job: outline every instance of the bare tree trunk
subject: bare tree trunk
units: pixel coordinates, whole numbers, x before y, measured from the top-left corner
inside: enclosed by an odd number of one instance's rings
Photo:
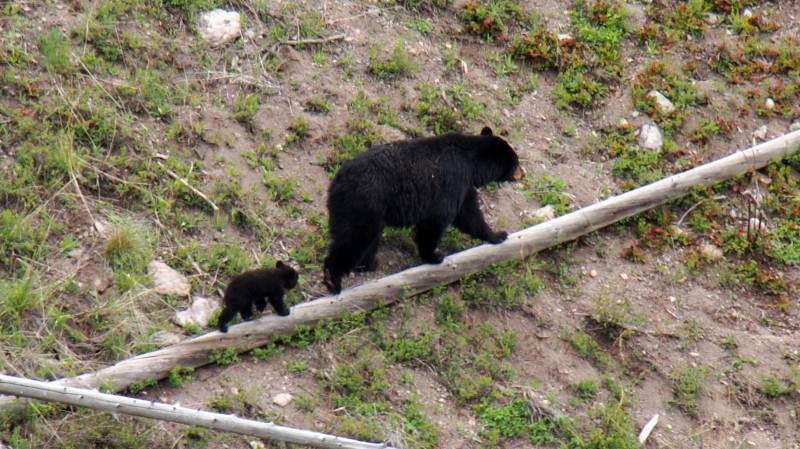
[[[796,152],[800,146],[800,131],[796,131],[776,139],[609,199],[510,235],[505,242],[495,245],[483,245],[451,255],[441,265],[422,265],[348,289],[336,296],[326,296],[293,307],[290,317],[280,317],[274,314],[231,327],[228,333],[213,332],[149,353],[125,360],[96,372],[54,381],[55,384],[91,388],[105,385],[116,391],[124,390],[132,384],[143,380],[165,378],[174,366],[195,367],[207,364],[212,351],[232,347],[241,353],[263,345],[279,335],[293,334],[298,326],[313,326],[322,320],[337,319],[345,315],[367,311],[428,290],[436,286],[449,283],[496,263],[524,258],[544,249],[578,237],[686,194],[698,186],[715,184],[751,170],[759,169],[771,162]],[[10,398],[0,398],[0,410],[10,404]]]
[[[230,432],[325,449],[393,449],[383,443],[369,443],[311,431],[302,430],[240,418],[235,416],[185,408],[180,406],[102,393],[97,391],[64,386],[0,374],[0,393],[91,408],[114,414],[119,413],[203,427],[215,430]]]

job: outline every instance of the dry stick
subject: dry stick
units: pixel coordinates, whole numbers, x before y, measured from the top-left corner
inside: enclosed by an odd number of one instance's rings
[[[219,212],[219,207],[205,194],[189,184],[189,183],[186,179],[179,176],[175,173],[161,164],[159,164],[169,175],[175,179],[180,182],[188,188],[194,193],[200,197],[210,205],[215,212]]]
[[[323,38],[302,39],[296,40],[291,40],[281,41],[274,44],[266,51],[274,54],[280,46],[285,45],[293,45],[291,46],[300,45],[323,44],[346,39],[347,36],[344,33],[331,35]]]
[[[56,385],[49,383],[5,375],[0,375],[0,393],[85,407],[110,413],[114,415],[120,413],[130,415],[162,420],[201,427],[325,449],[393,449],[383,443],[369,443],[326,434],[240,418],[235,416],[196,410],[174,405],[102,393],[97,391]]]
[[[454,281],[495,263],[524,258],[544,249],[578,237],[686,194],[697,186],[713,184],[764,166],[770,162],[793,153],[800,147],[800,131],[795,131],[779,138],[612,198],[510,235],[505,242],[495,245],[484,245],[451,255],[440,265],[422,265],[343,291],[339,296],[327,296],[294,306],[289,317],[280,317],[274,314],[230,327],[228,333],[213,332],[126,360],[96,372],[52,382],[61,385],[95,388],[101,385],[112,391],[121,391],[137,381],[165,378],[174,367],[197,367],[209,363],[209,354],[231,347],[242,353],[264,345],[279,335],[292,335],[298,326],[312,326],[323,320],[336,319],[349,314],[367,311]],[[8,398],[0,398],[0,410],[13,402]]]

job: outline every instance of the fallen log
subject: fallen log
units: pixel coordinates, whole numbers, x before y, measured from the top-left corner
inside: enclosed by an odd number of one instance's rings
[[[317,432],[298,429],[245,419],[230,415],[186,408],[176,404],[170,404],[102,393],[95,390],[82,389],[0,374],[0,393],[52,402],[57,402],[104,411],[115,415],[119,413],[173,422],[273,440],[324,449],[394,449],[382,443],[369,443]]]
[[[299,326],[313,326],[323,320],[333,320],[349,314],[367,311],[454,281],[496,263],[525,258],[539,251],[576,238],[689,193],[695,187],[714,184],[763,167],[770,162],[794,153],[800,148],[800,130],[667,178],[512,234],[501,244],[479,246],[448,256],[441,265],[422,265],[345,290],[337,296],[327,296],[294,306],[289,317],[281,317],[273,314],[231,327],[228,333],[211,332],[153,352],[143,354],[92,373],[53,381],[59,385],[93,388],[102,387],[108,391],[121,391],[133,384],[144,380],[165,378],[174,367],[196,367],[208,364],[211,353],[231,347],[241,353],[268,343],[277,336],[293,334]],[[0,398],[0,410],[12,404],[12,398]]]

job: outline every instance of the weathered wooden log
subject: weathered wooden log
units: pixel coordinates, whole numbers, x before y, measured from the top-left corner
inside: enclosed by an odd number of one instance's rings
[[[99,410],[114,414],[124,414],[162,420],[217,430],[324,449],[394,449],[382,443],[369,443],[312,431],[303,430],[240,418],[236,416],[191,409],[175,405],[102,393],[95,390],[82,389],[0,374],[0,393],[52,402],[57,402]]]
[[[57,380],[55,384],[88,388],[102,386],[110,391],[121,391],[138,381],[165,378],[174,367],[196,367],[209,363],[210,353],[231,347],[242,353],[263,345],[280,335],[293,334],[298,326],[312,326],[323,320],[336,319],[348,314],[367,311],[428,290],[436,286],[449,283],[496,263],[524,258],[542,250],[576,238],[686,194],[697,186],[714,184],[762,167],[773,161],[796,152],[800,146],[800,131],[796,131],[754,147],[614,197],[510,235],[505,242],[495,245],[483,245],[448,256],[441,265],[422,265],[345,290],[337,296],[326,296],[293,307],[290,317],[281,317],[273,314],[231,327],[228,333],[213,332],[152,352],[119,362],[112,366],[76,377]],[[0,410],[11,403],[10,398],[0,398]]]

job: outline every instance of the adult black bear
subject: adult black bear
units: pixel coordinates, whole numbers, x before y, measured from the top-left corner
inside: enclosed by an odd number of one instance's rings
[[[234,318],[236,314],[240,313],[243,320],[248,320],[252,317],[254,303],[260,312],[265,311],[267,298],[279,316],[287,316],[291,313],[284,301],[284,292],[297,286],[298,273],[291,267],[278,260],[275,268],[265,269],[258,269],[244,272],[234,277],[226,288],[224,298],[224,308],[218,319],[218,327],[221,332],[227,332],[228,328],[227,324]]]
[[[444,258],[436,249],[447,226],[451,224],[477,239],[496,244],[506,240],[507,232],[494,232],[485,221],[479,206],[477,188],[490,183],[520,180],[524,174],[516,153],[504,139],[493,135],[492,130],[486,126],[478,136],[455,134],[401,141],[374,147],[344,163],[331,183],[328,198],[330,247],[324,266],[324,280],[331,293],[341,292],[341,278],[355,269],[361,271],[374,271],[377,265],[375,256],[384,226],[401,227],[415,226],[415,241],[421,258],[425,263],[439,264]]]

